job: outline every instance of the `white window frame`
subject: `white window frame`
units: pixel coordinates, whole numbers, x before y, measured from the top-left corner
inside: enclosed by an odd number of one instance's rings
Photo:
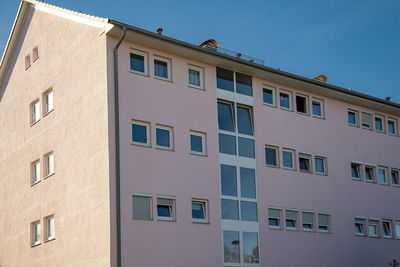
[[[353,180],[362,181],[363,179],[363,163],[361,162],[355,161],[351,161],[351,165],[350,174]],[[359,173],[359,177],[357,178],[358,177],[353,177],[352,172],[352,166],[355,165],[356,165]]]
[[[318,228],[318,232],[321,233],[331,233],[331,215],[332,214],[328,213],[319,212],[317,216]],[[320,225],[319,221],[319,217],[320,215],[324,216],[328,216],[328,223],[327,228],[329,229],[325,230],[320,229],[320,226],[327,226],[325,225]]]
[[[162,221],[176,221],[176,197],[170,196],[161,195],[157,195],[156,202],[157,211],[156,209],[157,216],[157,220]],[[158,213],[158,202],[159,198],[161,200],[171,200],[172,202],[172,206],[170,206],[170,217],[159,216]]]
[[[380,222],[379,224],[379,219],[374,219],[370,218],[368,221],[368,227],[367,232],[368,230],[368,236],[374,238],[379,238],[380,236],[380,227],[379,229]],[[373,225],[374,225],[376,229],[376,234],[372,235],[370,231],[370,226]]]
[[[392,239],[393,237],[393,227],[392,220],[387,219],[383,219],[381,220],[382,230],[382,234],[383,238]],[[386,222],[389,227],[389,235],[385,235],[384,226]]]
[[[294,98],[296,103],[296,105],[295,109],[296,113],[304,115],[309,115],[310,111],[308,110],[310,109],[309,106],[309,97],[305,95],[296,93]],[[297,110],[297,98],[298,96],[304,98],[305,100],[305,106],[306,112],[301,112]]]
[[[41,112],[40,105],[40,100],[38,97],[37,99],[33,101],[30,105],[30,122],[31,126],[35,124],[39,121],[40,121],[41,115],[40,117]]]
[[[155,129],[155,136],[156,134],[155,141],[155,147],[159,149],[168,150],[174,150],[174,146],[173,127],[164,125],[156,124]],[[165,146],[158,145],[157,142],[157,129],[165,130],[169,132],[169,141],[170,145],[169,147]]]
[[[282,209],[280,208],[273,207],[269,207],[267,213],[268,211],[268,227],[271,229],[276,229],[281,230],[283,228],[282,221]],[[270,217],[269,210],[274,210],[279,211],[279,217],[271,216]],[[278,226],[274,226],[269,224],[269,219],[274,219],[278,221]],[[286,221],[285,222],[286,224]]]
[[[43,107],[43,116],[47,115],[49,113],[54,110],[54,92],[53,88],[49,88],[48,90],[44,92],[42,97]],[[50,100],[51,98],[51,102]]]
[[[267,145],[265,145],[264,154],[266,148],[273,149],[275,150],[276,164],[276,165],[269,164],[267,163],[267,159],[265,159],[265,162],[266,166],[271,167],[279,168],[280,164],[279,153],[279,147],[275,146]]]
[[[192,217],[192,223],[207,223],[209,222],[208,213],[208,201],[204,199],[199,199],[195,198],[197,199],[192,199],[192,204],[200,204],[202,206],[204,215],[204,219],[197,219]]]
[[[203,156],[207,155],[206,146],[207,148],[206,141],[206,133],[201,132],[197,131],[190,130],[189,139],[189,145],[190,153],[196,155],[201,155]],[[191,135],[197,136],[201,137],[202,141],[202,152],[194,151],[191,148]]]
[[[144,57],[144,72],[142,72],[135,70],[131,69],[131,67],[130,65],[129,66],[130,72],[143,75],[148,76],[148,53],[134,49],[131,48],[129,54],[129,63],[130,64],[130,55],[133,54],[139,55]]]
[[[323,175],[327,175],[328,174],[327,165],[328,165],[327,162],[327,157],[319,155],[315,155],[314,158],[314,164],[315,174]],[[318,172],[316,168],[316,164],[315,163],[316,159],[321,159],[323,162],[324,172]]]
[[[373,122],[374,128],[376,132],[385,133],[386,127],[385,119],[384,116],[376,114],[374,114]],[[382,129],[381,131],[376,128],[376,118],[377,118],[381,119],[382,125]]]
[[[313,164],[312,155],[308,153],[300,152],[298,154],[298,161],[299,171],[305,173],[313,173]],[[304,159],[308,159],[309,163],[309,169],[308,171],[304,170],[301,169],[300,164],[300,158]]]
[[[311,113],[313,117],[322,118],[326,117],[325,116],[324,105],[324,101],[321,99],[316,98],[312,97],[311,100]],[[313,113],[312,108],[313,101],[314,102],[316,102],[320,104],[321,111],[321,115],[317,115]]]
[[[32,57],[34,63],[39,57],[38,46],[35,46],[32,51]]]
[[[198,89],[205,90],[204,83],[204,69],[201,67],[199,67],[192,65],[189,64],[188,67],[188,86],[191,87]],[[193,70],[199,72],[200,85],[199,86],[192,84],[190,84],[189,75],[189,70]]]
[[[367,221],[365,217],[355,217],[354,220],[354,228],[355,226],[355,229],[357,224],[361,224],[363,229],[363,232],[359,233],[354,229],[355,232],[353,233],[357,236],[366,236],[366,231],[370,229],[366,229],[366,224],[367,226],[366,221]]]
[[[31,247],[36,246],[41,244],[41,235],[42,237],[41,229],[41,225],[40,220],[38,220],[31,223]],[[36,237],[37,235],[39,235],[39,238],[37,240]],[[36,233],[39,229],[39,234]]]
[[[389,174],[389,168],[384,166],[378,166],[377,171],[378,175],[377,180],[379,184],[385,185],[389,185],[389,178],[391,179],[388,174]],[[387,182],[381,182],[380,179],[380,175],[379,170],[384,170],[386,181]]]
[[[361,124],[360,124],[362,129],[373,130],[373,127],[374,119],[372,114],[368,112],[361,112]],[[369,124],[365,122],[364,123],[363,116],[364,115],[369,116],[370,119],[370,123]],[[364,127],[364,125],[366,125],[369,127]]]
[[[357,110],[356,109],[348,108],[346,115],[347,115],[347,119],[348,125],[352,126],[359,127],[360,123],[360,112]],[[350,113],[350,112],[355,114],[355,120],[356,120],[355,124],[350,123],[348,119],[348,113]]]
[[[391,168],[390,173],[390,181],[392,186],[396,187],[400,187],[400,171],[399,169]],[[395,172],[397,173],[398,184],[393,184],[392,179],[393,181],[392,177],[392,173]]]
[[[278,96],[277,96],[279,104],[279,106],[280,108],[285,110],[292,111],[293,109],[293,101],[292,92],[285,90],[279,89]],[[280,99],[280,95],[281,93],[285,94],[289,96],[289,108],[283,107],[281,106]]]
[[[365,171],[364,176],[365,178],[364,179],[366,182],[375,183],[377,182],[377,178],[376,180],[377,174],[376,176],[377,171],[375,170],[377,170],[377,166],[373,164],[365,163],[364,168],[364,173]],[[372,169],[373,179],[374,180],[367,180],[367,168]]]
[[[45,242],[47,241],[54,240],[55,238],[55,219],[54,215],[50,215],[44,218],[45,228]],[[53,228],[53,233],[54,234],[50,235],[50,229],[51,225]]]
[[[166,81],[172,81],[172,76],[171,69],[172,71],[171,64],[171,59],[159,56],[154,55],[153,58],[153,77],[157,79],[165,80]],[[155,71],[155,60],[161,61],[167,63],[167,78],[165,78],[160,76],[156,76]]]
[[[132,196],[132,219],[137,220],[153,220],[153,197],[151,194],[141,193],[133,193]],[[134,197],[145,198],[149,199],[150,203],[149,208],[150,206],[150,218],[135,218],[134,213]]]
[[[395,228],[396,238],[396,239],[400,239],[400,220],[396,220],[394,226],[395,224],[394,230]]]
[[[397,120],[392,118],[387,118],[386,122],[387,132],[390,135],[396,136],[398,135]],[[390,133],[389,130],[389,121],[393,122],[394,124],[394,133]]]
[[[26,55],[24,60],[25,64],[25,70],[27,70],[31,65],[30,54]]]
[[[31,162],[31,185],[33,185],[41,181],[41,172],[40,159],[34,160],[36,161]]]
[[[285,229],[291,231],[298,231],[299,229],[299,211],[294,209],[285,209]],[[289,220],[293,220],[287,218],[287,214],[286,213],[288,212],[295,212],[296,214],[295,227],[288,227],[286,223],[288,219]]]
[[[296,153],[294,149],[284,148],[280,149],[282,150],[281,155],[282,153],[282,167],[283,169],[292,170],[296,170],[296,162],[295,153]],[[292,157],[292,164],[293,164],[292,168],[284,166],[283,152],[287,152],[291,153]]]
[[[315,212],[311,211],[302,211],[302,218],[302,222],[301,227],[302,225],[302,230],[306,232],[315,232]],[[313,220],[311,225],[312,227],[311,229],[305,228],[304,229],[304,224],[307,224],[304,221],[304,216],[305,212],[307,214],[312,214]]]
[[[272,104],[264,102],[264,101],[263,99],[263,104],[270,106],[275,107],[277,106],[276,101],[276,88],[271,86],[265,85],[263,85],[263,92],[264,94],[264,89],[267,90],[273,91],[272,92],[272,99],[273,103]]]
[[[43,159],[44,165],[44,171],[45,171],[44,175],[44,179],[53,175],[54,173],[55,175],[55,160],[54,151],[52,151],[44,155]],[[51,161],[52,159],[52,163]]]
[[[151,146],[151,142],[150,127],[151,126],[150,122],[141,121],[135,120],[131,120],[131,144],[136,145],[142,146],[149,147]],[[132,125],[135,124],[147,127],[146,128],[146,140],[147,142],[145,143],[133,141],[132,130]]]

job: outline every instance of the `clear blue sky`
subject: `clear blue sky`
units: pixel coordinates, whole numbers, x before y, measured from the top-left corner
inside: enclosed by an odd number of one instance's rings
[[[198,44],[207,39],[214,38],[225,48],[265,60],[265,65],[310,78],[324,73],[329,79],[328,83],[382,98],[390,95],[395,103],[400,101],[400,0],[277,0],[246,0],[197,1],[177,0],[173,1],[163,0],[148,0],[144,1],[126,0],[47,0],[48,3],[94,15],[113,19],[154,32],[159,27],[164,28],[164,35],[194,44]],[[0,0],[0,49],[3,53],[19,4],[19,0]]]

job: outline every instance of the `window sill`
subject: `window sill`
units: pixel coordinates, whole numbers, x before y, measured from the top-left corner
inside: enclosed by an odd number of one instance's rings
[[[303,229],[305,228],[301,229],[305,232],[314,233],[315,232],[314,229]]]
[[[302,170],[300,169],[299,171],[302,173],[310,174],[314,173],[312,171]]]
[[[46,179],[56,174],[54,173],[56,172],[54,172],[42,178],[45,179]]]
[[[151,221],[154,219],[152,218],[132,218],[132,220],[141,221]]]
[[[170,79],[168,78],[159,77],[157,76],[153,76],[154,79],[160,80],[172,83],[174,82]]]
[[[348,125],[353,127],[360,128],[360,126],[356,124],[352,124],[348,123]]]
[[[296,111],[296,113],[301,115],[310,116],[310,115],[311,114],[307,113]]]
[[[42,117],[44,118],[45,117],[54,111],[54,108],[44,114],[43,115]]]
[[[50,237],[43,242],[45,243],[55,240],[55,239],[54,235],[53,237]]]
[[[298,228],[296,228],[286,227],[286,230],[291,231],[299,231]]]
[[[372,238],[381,238],[377,235],[370,235],[367,237]]]
[[[269,167],[275,168],[279,169],[280,167],[277,165],[271,165],[267,164],[264,166]]]
[[[290,112],[294,112],[291,108],[279,107],[280,109],[285,110]]]
[[[36,247],[42,244],[40,243],[42,242],[36,242],[38,243],[31,244],[31,248]]]
[[[37,121],[31,123],[30,126],[31,127],[38,123],[40,120],[39,118]]]
[[[141,75],[147,77],[149,77],[149,75],[150,74],[136,71],[130,69],[129,72],[135,74]]]
[[[159,146],[157,146],[154,148],[161,150],[175,152],[175,151],[171,146],[171,148]]]
[[[396,188],[400,188],[400,184],[391,184],[392,186]]]
[[[360,178],[356,178],[352,177],[353,182],[354,181],[358,181],[362,182],[363,180]]]
[[[195,152],[191,151],[190,154],[193,155],[198,156],[207,157],[207,154]]]
[[[376,181],[372,180],[365,180],[365,182],[372,183],[372,184],[376,184]]]
[[[210,224],[209,221],[205,220],[196,220],[192,219],[192,223],[197,224]]]
[[[393,239],[393,237],[392,236],[388,237],[390,236],[383,236],[384,239]]]
[[[313,118],[322,119],[322,120],[326,120],[327,119],[323,116],[313,115],[311,115]]]
[[[151,148],[151,145],[146,143],[132,142],[131,141],[131,145],[142,147],[146,147]]]
[[[269,229],[274,230],[282,230],[282,228],[278,226],[268,226]]]
[[[206,91],[204,87],[192,85],[188,84],[188,87],[199,90],[204,91]]]
[[[295,168],[282,167],[282,169],[290,171],[297,171],[297,169]]]
[[[41,182],[41,180],[37,180],[39,181],[36,181],[30,184],[31,187]]]
[[[316,175],[324,176],[328,176],[328,173],[315,172]]]
[[[328,230],[324,231],[326,230],[318,230],[318,233],[325,234],[331,234],[332,232]]]
[[[276,105],[275,104],[271,104],[263,102],[263,105],[276,108]]]
[[[367,235],[359,233],[355,233],[355,236],[360,237],[367,237]]]
[[[379,185],[388,186],[389,186],[389,183],[383,183],[379,182]]]
[[[176,222],[174,218],[164,217],[165,218],[161,217],[158,217],[157,219],[158,221],[171,222]]]

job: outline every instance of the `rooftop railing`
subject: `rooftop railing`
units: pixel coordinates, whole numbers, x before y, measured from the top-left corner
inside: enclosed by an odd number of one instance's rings
[[[228,49],[222,48],[220,47],[216,48],[209,46],[205,46],[205,48],[219,53],[234,57],[251,62],[252,63],[258,64],[260,65],[264,65],[264,60],[263,60],[246,55],[233,51]]]

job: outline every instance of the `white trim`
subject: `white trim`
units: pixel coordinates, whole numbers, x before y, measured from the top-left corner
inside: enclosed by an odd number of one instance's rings
[[[202,132],[191,130],[189,132],[189,145],[190,153],[192,154],[199,155],[203,155],[203,156],[207,155],[206,135],[207,134]],[[202,143],[202,152],[194,151],[192,150],[191,137],[192,135],[195,136],[201,137]]]
[[[283,109],[284,110],[293,111],[293,93],[290,91],[284,90],[279,88],[277,97],[279,104],[279,108]],[[283,107],[281,106],[280,95],[281,93],[285,94],[289,96],[289,108],[285,107]]]
[[[277,106],[276,95],[277,95],[276,92],[276,88],[268,85],[263,84],[262,87],[262,92],[264,95],[264,89],[269,90],[273,91],[272,92],[272,98],[273,104],[264,102],[264,96],[263,99],[263,104],[273,107],[276,107]]]
[[[313,154],[301,152],[299,150],[298,155],[298,168],[300,172],[307,173],[313,173],[314,171],[314,167],[312,155]],[[300,158],[304,159],[308,159],[309,161],[309,167],[308,165],[309,170],[302,170],[300,166]]]
[[[397,121],[398,123],[397,119],[392,118],[388,117],[386,120],[387,133],[390,135],[395,136],[399,135],[398,134],[398,126]],[[389,130],[389,123],[387,122],[392,121],[394,124],[394,133],[390,133]]]
[[[192,217],[192,222],[195,223],[209,223],[208,212],[208,200],[204,199],[192,198],[191,204],[193,205],[194,203],[197,204],[201,204],[201,205],[203,208],[204,219],[197,219],[193,218],[193,214]]]
[[[382,115],[374,114],[373,118],[373,122],[374,130],[377,132],[381,133],[385,133],[386,129],[386,121],[384,116]],[[380,118],[381,120],[382,125],[382,129],[381,131],[376,129],[376,118]]]
[[[350,108],[348,108],[346,115],[347,113],[347,119],[348,125],[358,127],[360,127],[360,111],[356,109]],[[355,124],[350,123],[348,117],[349,112],[354,113],[355,115]]]
[[[151,138],[150,129],[151,125],[150,122],[141,121],[137,120],[131,119],[131,128],[130,126],[131,134],[131,144],[147,147],[151,147]],[[147,127],[146,128],[146,143],[141,142],[133,141],[133,137],[132,126],[134,124],[135,124]]]
[[[309,115],[310,113],[309,108],[310,110],[309,106],[310,102],[309,100],[309,96],[297,93],[295,93],[295,97],[294,97],[296,105],[295,109],[296,113],[304,115]],[[297,110],[297,96],[301,97],[305,99],[305,106],[306,112],[301,112]]]
[[[296,151],[293,149],[286,148],[282,148],[281,150],[282,158],[282,167],[283,169],[292,170],[296,170],[296,165],[297,167],[296,160]],[[288,152],[292,154],[292,166],[293,164],[292,168],[284,166],[284,161],[283,154],[284,152]]]
[[[173,127],[164,125],[156,124],[155,129],[155,147],[160,149],[169,150],[174,150],[174,140]],[[159,145],[157,143],[157,129],[164,130],[168,131],[169,133],[169,146],[165,146]]]
[[[188,85],[189,87],[193,87],[197,89],[205,90],[204,83],[204,68],[196,66],[189,64],[188,65]],[[199,77],[200,85],[198,85],[190,84],[189,75],[189,70],[191,70],[199,72]]]
[[[129,48],[129,69],[131,73],[134,73],[143,75],[148,76],[149,70],[148,72],[149,67],[148,65],[149,57],[148,53],[143,51],[138,50],[131,48]],[[131,68],[130,59],[131,54],[134,54],[139,55],[144,57],[144,72],[139,72],[141,71],[134,70]]]
[[[153,77],[159,79],[167,81],[172,81],[172,69],[171,64],[172,66],[172,60],[168,58],[163,57],[161,56],[153,55]],[[154,66],[155,64],[155,60],[167,63],[167,77],[158,76],[155,74],[155,70]]]
[[[276,165],[270,164],[267,163],[267,158],[266,158],[265,159],[265,165],[269,167],[273,167],[280,168],[279,152],[279,148],[278,146],[266,145],[265,144],[264,153],[265,157],[266,157],[266,149],[268,148],[270,149],[274,149],[275,151]]]
[[[327,165],[328,165],[327,162],[327,157],[325,156],[314,155],[314,161],[316,161],[316,159],[321,159],[323,162],[323,167],[324,171],[322,172],[317,171],[316,167],[316,163],[314,162],[315,173],[321,175],[326,175],[328,174]]]
[[[324,100],[318,98],[312,97],[311,98],[311,112],[310,112],[313,117],[321,118],[325,118],[324,101]],[[313,102],[318,102],[320,104],[321,114],[322,115],[317,115],[313,113],[313,108],[312,110],[313,105],[312,107]]]

